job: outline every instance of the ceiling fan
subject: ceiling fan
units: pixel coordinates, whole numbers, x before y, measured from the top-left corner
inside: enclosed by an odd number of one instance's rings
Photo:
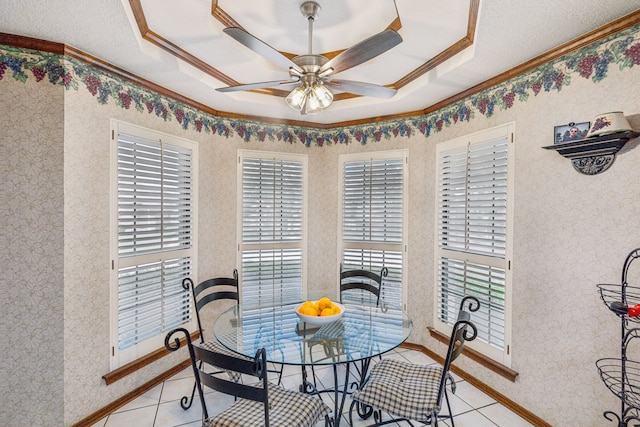
[[[359,95],[386,98],[392,98],[397,91],[387,87],[358,81],[334,79],[334,75],[368,61],[392,48],[402,42],[402,38],[396,31],[388,29],[368,38],[345,50],[330,60],[324,56],[312,53],[312,43],[313,25],[321,6],[313,1],[304,1],[299,8],[308,21],[308,54],[300,55],[290,59],[275,49],[239,27],[231,27],[224,29],[225,33],[240,43],[277,65],[289,71],[289,79],[237,85],[215,89],[221,92],[241,91],[282,86],[295,86],[286,99],[287,105],[303,114],[312,114],[321,112],[333,102],[333,93],[326,87]]]

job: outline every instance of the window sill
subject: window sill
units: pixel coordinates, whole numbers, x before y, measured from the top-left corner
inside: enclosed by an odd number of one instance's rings
[[[507,367],[466,346],[465,346],[462,353],[471,359],[507,379],[514,383],[519,373]],[[445,344],[449,344],[450,337],[438,331],[431,327],[429,327],[430,336]]]
[[[109,385],[146,366],[158,360],[172,352],[163,347],[156,350],[121,367],[106,374],[102,377],[105,381],[106,385]],[[191,340],[194,341],[200,337],[199,331],[191,333]],[[181,347],[186,344],[186,338],[182,338],[180,342]]]

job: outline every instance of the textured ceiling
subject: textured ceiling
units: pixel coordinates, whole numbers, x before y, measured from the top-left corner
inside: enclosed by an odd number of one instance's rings
[[[308,26],[299,9],[300,0],[180,0],[103,0],[90,2],[29,0],[16,1],[0,0],[0,32],[64,43],[216,110],[232,114],[321,123],[334,123],[414,112],[426,108],[640,8],[640,0],[609,0],[605,3],[594,0],[535,0],[480,0],[476,14],[474,0],[318,0],[321,10],[313,28],[313,53],[333,55],[391,26],[404,38],[402,43],[371,61],[340,73],[335,77],[395,87],[399,92],[391,99],[337,95],[334,104],[319,115],[303,116],[285,106],[282,91],[220,93],[214,89],[232,84],[286,79],[289,73],[252,52],[221,31],[232,22],[286,55],[306,54],[308,47]],[[455,53],[431,70],[431,61],[444,53]]]

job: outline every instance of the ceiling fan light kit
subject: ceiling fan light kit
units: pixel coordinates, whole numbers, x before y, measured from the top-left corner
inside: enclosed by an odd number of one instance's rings
[[[345,50],[330,60],[323,56],[312,53],[312,43],[313,25],[321,6],[315,1],[305,1],[300,6],[300,10],[309,23],[308,40],[308,54],[297,56],[291,60],[267,44],[238,27],[225,28],[224,32],[245,46],[276,64],[288,70],[290,79],[237,85],[215,89],[222,92],[240,91],[288,85],[296,85],[285,99],[288,106],[304,115],[320,113],[333,103],[333,92],[326,86],[358,95],[389,98],[395,95],[397,90],[374,84],[356,81],[333,79],[333,75],[368,61],[392,48],[403,41],[397,32],[389,29],[375,35]]]
[[[285,100],[288,106],[302,114],[315,114],[319,113],[329,106],[333,101],[333,93],[329,90],[321,82],[317,82],[311,85],[301,84],[292,90]]]

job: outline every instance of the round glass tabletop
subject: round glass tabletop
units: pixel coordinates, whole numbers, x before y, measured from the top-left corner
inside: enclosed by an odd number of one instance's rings
[[[325,325],[317,325],[301,322],[295,312],[298,303],[269,307],[245,307],[241,305],[232,307],[219,316],[214,325],[214,336],[228,349],[252,358],[258,349],[265,347],[268,361],[277,363],[293,365],[329,365],[356,361],[373,357],[391,350],[403,343],[411,333],[413,323],[401,309],[391,307],[384,308],[346,303],[343,318]]]

